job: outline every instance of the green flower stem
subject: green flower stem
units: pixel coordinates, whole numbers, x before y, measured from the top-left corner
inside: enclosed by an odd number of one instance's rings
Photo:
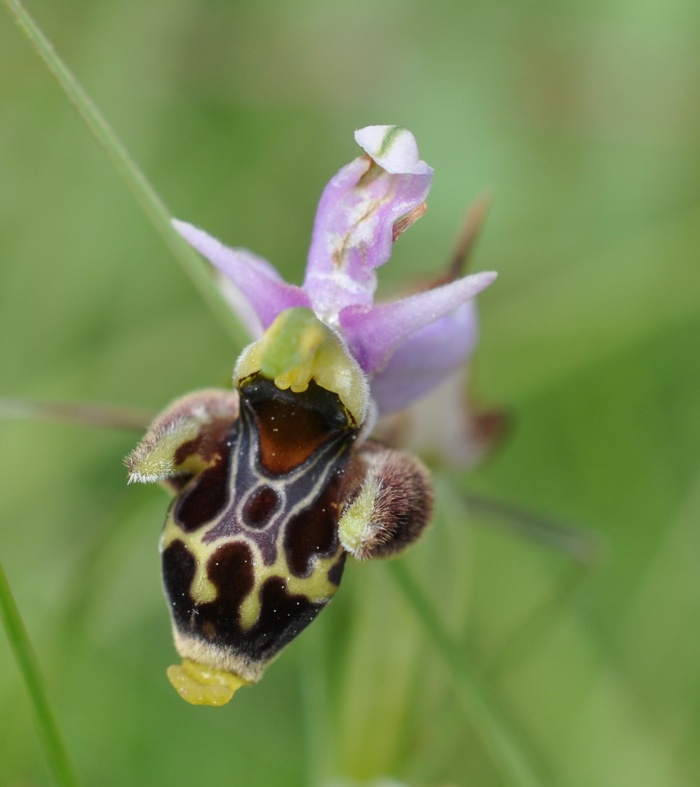
[[[5,0],[5,4],[21,28],[80,115],[86,125],[146,214],[152,224],[190,277],[210,308],[235,342],[241,346],[250,340],[246,333],[223,298],[201,259],[178,234],[171,225],[171,215],[165,205],[94,103],[62,60],[19,0]]]
[[[513,787],[540,787],[544,783],[536,774],[533,766],[524,749],[489,697],[485,688],[476,677],[477,671],[469,662],[469,658],[455,643],[443,625],[432,603],[411,575],[402,559],[388,562],[387,567],[409,605],[415,613],[448,670],[456,698],[480,739],[507,784]]]
[[[300,721],[303,727],[306,749],[305,761],[306,765],[305,783],[310,787],[320,787],[328,782],[333,772],[332,764],[335,760],[334,741],[330,726],[331,712],[328,689],[328,669],[324,644],[320,630],[315,627],[308,627],[300,649],[301,701]]]
[[[70,761],[49,703],[43,680],[25,628],[1,564],[0,565],[0,618],[4,627],[12,650],[33,703],[37,718],[45,755],[56,784],[62,787],[73,787],[78,785],[78,781]]]

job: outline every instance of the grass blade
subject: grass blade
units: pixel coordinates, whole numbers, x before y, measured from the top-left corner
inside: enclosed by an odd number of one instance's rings
[[[416,615],[433,645],[447,668],[455,695],[465,715],[471,723],[484,748],[490,753],[492,760],[503,776],[506,783],[515,787],[539,787],[543,782],[536,774],[533,766],[522,745],[498,710],[485,689],[476,677],[477,671],[469,662],[468,656],[457,646],[443,625],[432,603],[408,571],[403,560],[388,562],[387,567],[409,605]]]
[[[239,347],[249,342],[248,334],[237,321],[208,272],[206,265],[172,227],[170,213],[159,196],[119,139],[95,104],[57,53],[19,0],[5,0],[6,6],[78,112],[85,124],[109,159],[154,227],[189,276],[212,311]]]
[[[78,782],[49,703],[43,680],[25,628],[4,571],[0,563],[0,616],[14,656],[21,672],[35,710],[45,755],[55,783],[61,787],[75,787]]]

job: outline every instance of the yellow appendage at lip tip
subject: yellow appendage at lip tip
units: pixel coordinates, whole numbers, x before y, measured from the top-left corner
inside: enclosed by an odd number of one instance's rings
[[[233,673],[208,667],[185,658],[180,665],[172,665],[167,670],[167,677],[180,696],[189,703],[195,705],[222,706],[228,703],[239,688],[250,684],[250,682]]]

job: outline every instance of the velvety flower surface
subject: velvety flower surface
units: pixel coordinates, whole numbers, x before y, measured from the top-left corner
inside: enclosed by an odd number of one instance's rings
[[[495,272],[476,273],[393,302],[375,304],[376,269],[388,262],[395,239],[426,211],[425,201],[432,183],[433,171],[419,156],[414,136],[400,126],[370,126],[355,132],[355,139],[365,153],[341,169],[327,184],[318,206],[303,287],[285,283],[270,263],[246,250],[229,248],[196,227],[177,220],[173,224],[184,238],[223,274],[222,286],[232,306],[253,337],[258,339],[282,311],[296,306],[310,307],[322,321],[338,332],[368,378],[379,415],[402,409],[447,378],[470,357],[476,339],[477,325],[472,299],[496,278]]]

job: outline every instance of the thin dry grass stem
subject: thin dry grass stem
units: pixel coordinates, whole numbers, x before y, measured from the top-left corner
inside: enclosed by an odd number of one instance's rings
[[[78,426],[109,428],[120,430],[143,432],[153,419],[154,413],[146,409],[96,403],[36,401],[26,399],[0,398],[0,420],[30,420],[62,423]]]
[[[589,573],[588,568],[577,563],[568,563],[552,585],[502,645],[496,655],[486,667],[485,674],[491,682],[496,682],[510,670],[526,661],[534,652],[537,647],[555,627],[563,612],[569,609]]]
[[[493,202],[493,197],[487,193],[477,197],[467,210],[458,237],[451,255],[445,282],[451,282],[463,276],[468,268],[472,254],[489,210]]]
[[[529,511],[519,506],[470,493],[462,493],[462,499],[468,509],[480,516],[479,523],[488,526],[500,527],[516,534],[521,537],[562,553],[588,569],[593,569],[605,563],[608,552],[608,544],[600,534],[580,526],[562,522],[535,512]]]

